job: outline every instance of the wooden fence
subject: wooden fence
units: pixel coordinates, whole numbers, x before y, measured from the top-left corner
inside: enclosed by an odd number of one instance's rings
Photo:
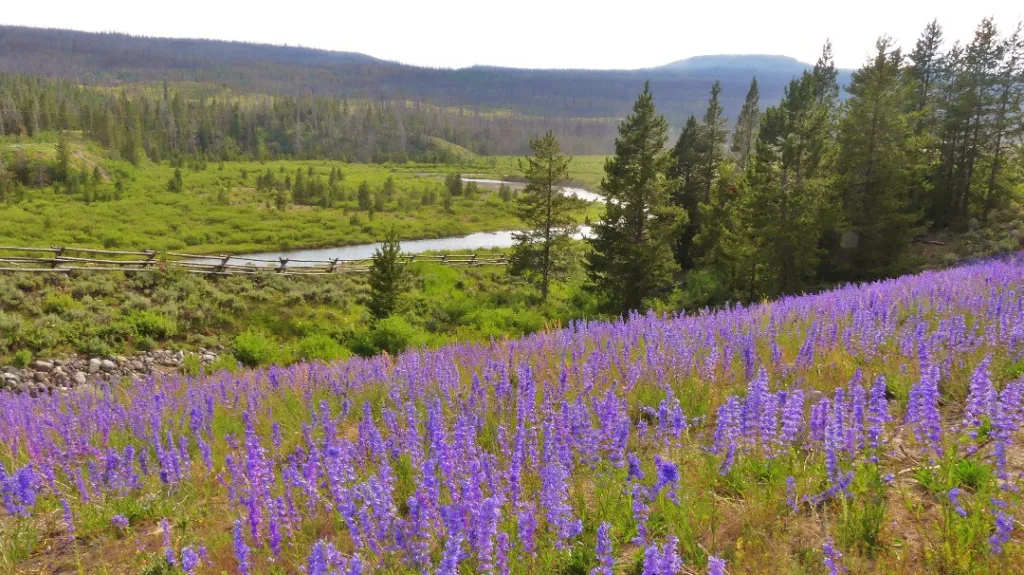
[[[0,246],[0,272],[60,273],[106,271],[137,272],[175,267],[185,269],[191,273],[215,275],[251,275],[255,274],[314,275],[368,271],[374,258],[350,259],[308,260],[284,258],[273,260],[227,255],[201,255],[148,250],[142,251],[125,251],[57,246],[46,248]],[[404,264],[421,263],[432,263],[450,266],[497,266],[508,265],[505,254],[448,254],[438,255],[404,254],[399,256]]]

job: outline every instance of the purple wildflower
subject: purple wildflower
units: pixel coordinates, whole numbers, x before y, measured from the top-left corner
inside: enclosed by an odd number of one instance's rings
[[[176,556],[172,544],[170,524],[165,517],[161,521],[161,527],[163,534],[163,544],[166,561],[169,565],[173,567],[177,566]]]
[[[610,525],[606,522],[602,522],[598,529],[597,534],[596,552],[599,565],[590,571],[590,575],[613,575],[614,561],[610,531]]]
[[[181,569],[188,575],[193,575],[198,567],[202,562],[200,556],[192,546],[186,546],[181,551]]]
[[[842,563],[842,554],[834,545],[832,539],[827,539],[821,548],[824,556],[823,561],[824,565],[829,571],[829,575],[838,575],[846,570]]]
[[[238,563],[238,570],[241,575],[250,575],[250,568],[249,560],[250,550],[245,540],[242,522],[239,518],[234,521],[233,536],[233,544],[235,557]]]
[[[959,497],[962,493],[961,488],[954,487],[948,491],[948,498],[952,506],[955,513],[963,518],[967,518],[967,513],[959,499]]]
[[[713,555],[708,557],[708,575],[726,575],[725,565],[726,567],[726,561],[716,556]]]
[[[991,554],[996,555],[1002,553],[1004,545],[1009,541],[1014,527],[1014,518],[1000,510],[996,512],[995,531],[989,539],[991,550]]]

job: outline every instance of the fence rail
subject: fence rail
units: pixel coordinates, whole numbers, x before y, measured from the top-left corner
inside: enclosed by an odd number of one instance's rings
[[[184,269],[191,273],[213,275],[247,275],[262,274],[301,275],[326,275],[338,273],[357,273],[369,271],[374,258],[313,260],[284,258],[274,260],[230,255],[206,255],[153,251],[126,251],[56,246],[48,248],[30,247],[0,246],[0,272],[59,273],[103,271],[137,272],[175,267]],[[501,266],[508,264],[505,254],[444,254],[438,255],[404,254],[399,256],[403,264],[432,263],[456,267]]]

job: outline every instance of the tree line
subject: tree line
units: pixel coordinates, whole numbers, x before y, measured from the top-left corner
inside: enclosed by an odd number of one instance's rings
[[[961,232],[984,224],[993,213],[1009,205],[1024,179],[1024,113],[1024,38],[1020,25],[1004,36],[988,18],[979,25],[971,42],[944,49],[940,24],[931,22],[908,55],[886,37],[878,39],[874,55],[852,77],[843,103],[829,43],[814,67],[791,81],[780,104],[760,109],[758,83],[753,79],[731,136],[725,126],[718,82],[712,88],[704,115],[686,120],[673,147],[668,147],[668,123],[657,110],[647,84],[619,128],[614,155],[607,160],[601,189],[606,196],[605,216],[594,226],[585,265],[591,288],[608,312],[623,313],[681,293],[686,305],[697,306],[793,294],[841,282],[871,280],[896,275],[911,268],[907,248],[929,229]],[[567,163],[552,133],[533,143],[534,156],[524,167],[529,184],[520,200],[522,217],[533,229],[520,235],[510,272],[530,274],[546,297],[553,264],[572,255],[561,239],[573,229],[557,190],[568,180]]]
[[[137,163],[146,158],[156,162],[179,157],[200,157],[211,160],[334,159],[361,162],[413,161],[456,163],[463,159],[456,150],[459,146],[479,154],[514,154],[526,152],[530,135],[552,126],[575,152],[601,153],[615,123],[601,119],[545,118],[506,113],[482,113],[467,109],[438,107],[407,101],[375,101],[312,97],[231,96],[181,93],[168,83],[149,91],[143,86],[106,91],[82,87],[63,80],[45,79],[29,75],[0,73],[0,135],[33,136],[43,132],[78,130],[128,162]]]
[[[416,101],[469,111],[488,110],[494,113],[511,110],[520,115],[553,118],[620,118],[627,114],[639,82],[649,78],[672,125],[703,107],[706,77],[712,76],[723,81],[723,104],[732,116],[738,111],[751,69],[759,69],[763,98],[777,102],[787,81],[804,69],[800,62],[768,57],[744,57],[735,61],[703,59],[701,66],[687,67],[685,62],[644,70],[536,70],[478,66],[460,69],[426,68],[379,60],[365,55],[300,48],[208,40],[137,37],[120,34],[38,29],[0,25],[0,71],[25,73],[66,79],[86,85],[112,87],[128,83],[143,84],[164,81],[223,86],[241,94],[260,94],[298,98],[314,95],[339,99],[376,101]],[[589,152],[578,148],[567,132],[557,130],[564,148],[575,154],[594,153],[606,154],[610,150],[616,122],[610,122],[600,136],[601,148]],[[526,139],[518,141],[520,149],[505,153],[526,153]],[[530,134],[534,137],[543,131],[543,127]]]

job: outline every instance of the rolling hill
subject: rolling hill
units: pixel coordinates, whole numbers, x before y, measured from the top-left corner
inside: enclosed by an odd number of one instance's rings
[[[723,83],[722,103],[729,118],[737,115],[752,76],[758,77],[763,105],[779,101],[786,83],[809,66],[785,56],[750,55],[700,56],[644,70],[562,70],[520,69],[480,66],[458,69],[421,68],[378,59],[364,54],[295,47],[195,39],[150,38],[114,33],[93,33],[63,30],[0,26],[0,70],[76,80],[88,85],[111,86],[158,81],[215,83],[241,92],[294,96],[325,96],[380,100],[407,100],[474,109],[502,109],[537,116],[618,118],[625,115],[645,80],[650,80],[659,107],[676,127],[690,114],[702,113],[710,86],[717,79]]]

